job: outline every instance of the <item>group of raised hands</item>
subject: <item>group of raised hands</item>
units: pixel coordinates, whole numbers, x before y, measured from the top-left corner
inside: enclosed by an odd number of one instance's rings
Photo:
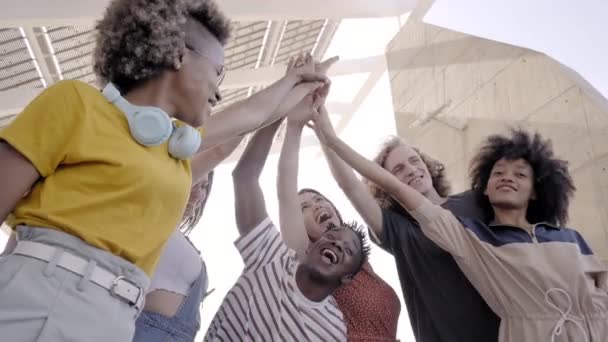
[[[287,113],[286,117],[289,123],[301,126],[306,126],[314,130],[320,141],[324,143],[328,135],[335,135],[325,104],[331,86],[331,82],[327,76],[327,72],[332,65],[340,59],[336,56],[328,59],[322,62],[315,62],[312,56],[307,53],[290,59],[287,68],[287,73],[296,73],[303,82],[308,82],[303,91],[307,91],[307,95]]]

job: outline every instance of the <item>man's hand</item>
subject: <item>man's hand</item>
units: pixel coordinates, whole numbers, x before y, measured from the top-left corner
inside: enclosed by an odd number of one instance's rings
[[[318,63],[315,64],[315,71],[324,75],[327,75],[327,72],[331,66],[339,60],[339,56],[334,56],[322,62]]]
[[[325,102],[329,92],[331,82],[328,79],[328,82],[321,84],[310,94],[309,94],[296,105],[288,114],[288,122],[304,126],[309,121],[313,119],[313,114],[315,114]],[[325,75],[330,67],[338,60],[338,56],[327,59],[323,62],[314,64],[314,70]]]
[[[330,120],[329,115],[324,105],[322,105],[319,110],[313,113],[313,120],[314,124],[309,123],[305,125],[314,130],[321,143],[325,144],[328,138],[336,137],[336,134]]]
[[[320,87],[316,89],[313,98],[313,104],[315,111],[319,111],[321,106],[325,105],[326,100],[330,90],[331,82],[327,82]],[[315,70],[324,74],[326,74],[328,70],[334,63],[338,61],[339,57],[335,56],[322,62],[315,65]]]
[[[304,126],[308,122],[313,119],[313,115],[317,107],[314,106],[314,93],[310,93],[301,100],[287,115],[288,123],[293,124],[300,126]]]
[[[292,76],[296,78],[297,82],[320,82],[327,83],[328,79],[324,72],[317,71],[315,67],[315,63],[313,58],[310,53],[306,53],[298,56],[297,58],[291,58],[289,61],[286,72],[286,76]],[[326,71],[329,66],[327,66]]]

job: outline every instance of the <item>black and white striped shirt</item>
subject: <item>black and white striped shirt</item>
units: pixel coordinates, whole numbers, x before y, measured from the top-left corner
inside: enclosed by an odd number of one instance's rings
[[[244,271],[228,293],[210,325],[204,341],[346,341],[346,328],[340,311],[335,301],[331,296],[321,302],[310,301],[299,290],[295,281],[295,274],[298,264],[295,252],[286,246],[273,223],[267,218],[247,235],[240,238],[234,243],[244,260]]]

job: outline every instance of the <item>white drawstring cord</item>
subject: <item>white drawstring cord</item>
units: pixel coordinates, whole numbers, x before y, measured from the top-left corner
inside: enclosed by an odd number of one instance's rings
[[[551,342],[554,342],[556,336],[560,336],[562,334],[566,322],[571,322],[575,324],[580,330],[585,338],[584,341],[589,341],[586,331],[582,324],[571,316],[570,315],[572,308],[572,303],[571,299],[569,295],[565,290],[558,288],[551,288],[545,292],[545,299],[546,303],[559,312],[561,316],[560,318],[554,327],[551,338]],[[567,301],[567,310],[564,312],[559,306],[555,304],[549,296],[553,292],[558,292],[562,294],[566,297]]]

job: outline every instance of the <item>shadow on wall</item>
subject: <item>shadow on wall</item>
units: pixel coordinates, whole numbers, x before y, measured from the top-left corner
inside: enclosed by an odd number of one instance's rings
[[[468,188],[467,170],[469,160],[479,144],[487,135],[504,131],[513,126],[522,126],[551,139],[557,155],[569,161],[570,169],[578,189],[570,209],[571,225],[581,232],[599,256],[608,261],[608,101],[576,73],[541,53],[463,34],[413,20],[408,22],[388,46],[387,55],[397,130],[400,136],[445,163],[455,191]],[[436,115],[421,125],[413,124],[431,113]]]

